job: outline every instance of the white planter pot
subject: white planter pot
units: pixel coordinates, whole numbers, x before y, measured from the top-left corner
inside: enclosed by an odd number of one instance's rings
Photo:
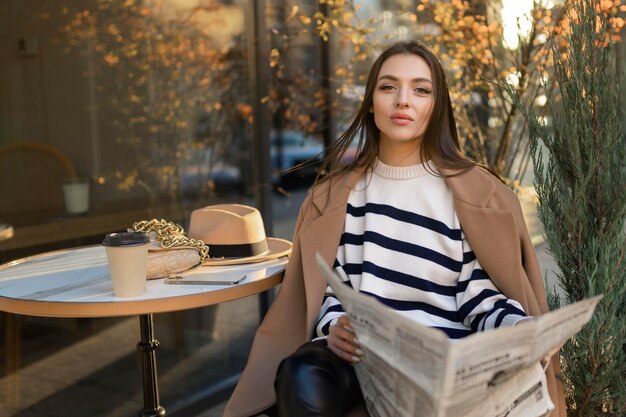
[[[87,212],[89,208],[89,180],[84,178],[78,178],[76,179],[72,179],[63,184],[63,192],[66,210],[67,214],[79,214]]]

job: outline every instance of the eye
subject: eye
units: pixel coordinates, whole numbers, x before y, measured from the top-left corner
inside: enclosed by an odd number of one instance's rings
[[[414,91],[419,94],[426,94],[430,93],[430,90],[424,87],[420,87],[422,86],[415,88]]]
[[[394,86],[390,84],[384,84],[379,87],[379,90],[383,90],[385,91],[390,90],[394,88]]]

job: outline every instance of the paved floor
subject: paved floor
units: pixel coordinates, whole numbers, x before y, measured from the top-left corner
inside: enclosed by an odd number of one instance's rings
[[[78,320],[19,317],[15,320],[0,322],[0,334],[6,338],[0,349],[4,369],[0,371],[0,417],[8,416],[23,417],[98,416],[102,417],[135,416],[142,405],[140,365],[134,344],[139,340],[139,327],[137,318]],[[190,417],[216,417],[222,414],[226,402],[221,401],[193,414],[184,414],[186,404],[194,399],[187,395],[212,381],[235,374],[245,362],[258,315],[258,297],[250,298],[220,305],[218,309],[203,309],[201,314],[157,315],[157,336],[161,342],[158,357],[159,384],[161,388],[161,402],[167,406],[168,415]],[[287,197],[276,197],[274,204],[274,236],[290,239],[298,208],[305,195],[302,190]],[[536,218],[532,196],[522,195],[521,199],[530,232],[535,242],[542,271],[547,272],[550,287],[555,283],[555,263],[546,251],[541,238],[541,225]],[[15,327],[20,329],[20,349],[16,351],[7,335],[14,334]],[[182,327],[186,330],[182,336],[171,330]],[[215,323],[213,328],[206,323]]]

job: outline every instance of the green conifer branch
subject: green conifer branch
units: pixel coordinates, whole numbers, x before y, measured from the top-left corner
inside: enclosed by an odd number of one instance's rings
[[[615,67],[615,49],[612,39],[614,29],[608,16],[599,10],[599,2],[592,0],[571,0],[567,2],[569,29],[563,37],[551,39],[555,74],[559,90],[557,95],[549,97],[548,106],[553,125],[541,123],[533,109],[524,105],[510,86],[503,86],[528,122],[531,154],[534,165],[535,185],[540,204],[538,214],[543,223],[549,248],[559,268],[558,281],[564,296],[550,294],[550,305],[556,307],[598,294],[605,294],[590,323],[564,346],[561,353],[562,373],[568,409],[571,415],[583,417],[604,416],[623,416],[626,412],[626,370],[624,349],[626,345],[626,235],[624,229],[626,214],[626,144],[623,127],[624,113],[619,110],[620,77]]]

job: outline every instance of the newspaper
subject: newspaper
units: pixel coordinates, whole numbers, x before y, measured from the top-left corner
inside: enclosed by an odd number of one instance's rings
[[[317,261],[324,275],[349,317],[364,354],[355,369],[371,417],[421,416],[426,417],[533,417],[546,415],[555,408],[548,395],[545,375],[540,362],[551,350],[561,345],[588,322],[601,296],[584,300],[538,317],[522,321],[517,325],[474,334],[459,340],[450,340],[444,332],[417,323],[371,297],[359,293],[343,283],[317,253]]]

